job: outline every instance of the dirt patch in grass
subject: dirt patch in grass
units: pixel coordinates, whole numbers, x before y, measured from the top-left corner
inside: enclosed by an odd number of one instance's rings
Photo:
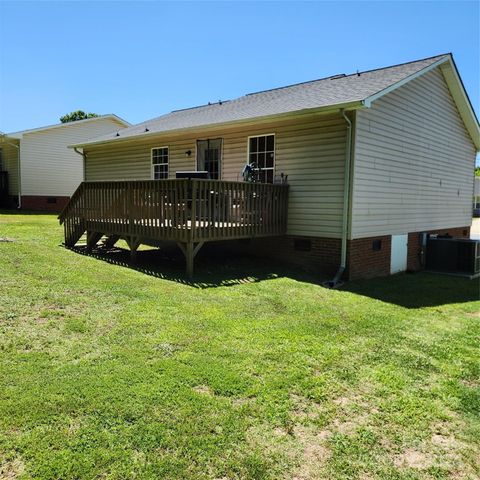
[[[193,389],[195,392],[203,395],[212,396],[214,395],[214,392],[208,386],[204,385],[198,385],[194,387],[193,388]]]
[[[394,465],[398,468],[410,468],[415,469],[424,470],[432,466],[433,462],[430,456],[415,449],[411,448],[407,448],[405,451],[395,457],[394,461]]]
[[[294,429],[294,435],[302,449],[299,466],[293,473],[293,480],[309,480],[325,478],[321,471],[333,454],[327,444],[330,432],[326,431],[318,431],[312,427],[296,426]]]
[[[14,480],[19,478],[23,473],[25,469],[24,463],[18,458],[5,462],[0,465],[0,480]]]

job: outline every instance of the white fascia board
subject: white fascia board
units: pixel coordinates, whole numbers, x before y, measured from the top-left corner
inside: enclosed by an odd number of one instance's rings
[[[363,103],[365,107],[370,108],[372,103],[376,100],[386,95],[399,88],[407,83],[436,68],[446,62],[450,60],[450,55],[446,55],[430,65],[407,77],[372,95],[364,99]]]

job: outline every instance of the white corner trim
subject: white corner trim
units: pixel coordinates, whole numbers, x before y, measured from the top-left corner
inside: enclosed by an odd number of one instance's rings
[[[372,102],[397,89],[409,82],[415,79],[436,68],[442,64],[450,60],[450,55],[446,55],[428,66],[412,74],[382,90],[370,96],[363,100],[363,105],[367,108],[371,107]]]

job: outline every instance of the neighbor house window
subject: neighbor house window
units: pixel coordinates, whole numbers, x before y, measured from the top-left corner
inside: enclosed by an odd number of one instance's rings
[[[168,147],[160,147],[156,148],[153,148],[151,152],[152,164],[152,179],[167,179],[168,177],[169,151]]]
[[[258,175],[258,180],[263,183],[273,183],[274,179],[275,157],[275,137],[272,133],[268,135],[249,137],[249,162],[255,169]]]

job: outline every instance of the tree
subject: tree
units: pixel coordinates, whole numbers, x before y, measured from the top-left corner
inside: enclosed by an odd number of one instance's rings
[[[476,176],[480,177],[480,166],[479,166],[475,168],[475,176]]]
[[[99,115],[95,113],[85,113],[85,112],[81,110],[76,110],[78,111],[71,112],[59,118],[62,123],[66,123],[85,119],[90,118],[99,117]]]

